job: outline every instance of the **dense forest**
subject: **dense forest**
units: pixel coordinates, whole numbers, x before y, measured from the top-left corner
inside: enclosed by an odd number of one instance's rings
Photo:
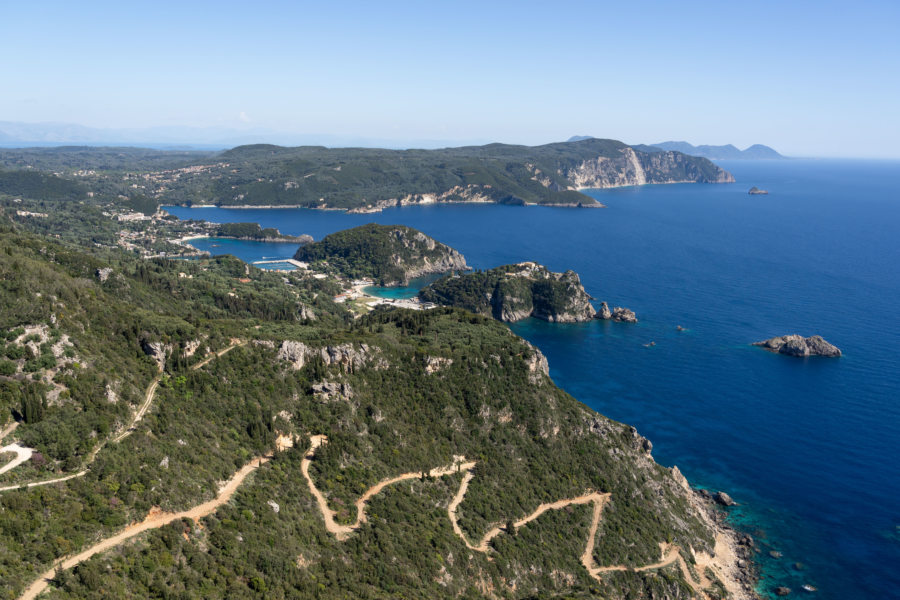
[[[455,250],[411,228],[398,225],[385,226],[374,223],[330,234],[319,241],[301,247],[296,253],[294,258],[354,279],[369,278],[381,285],[390,285],[407,281],[412,278],[427,274],[467,269],[464,257]]]
[[[692,550],[711,552],[716,528],[675,474],[652,461],[649,443],[632,428],[598,415],[554,385],[543,369],[540,353],[494,319],[455,307],[420,311],[380,309],[358,318],[332,299],[344,289],[336,279],[302,271],[268,273],[228,256],[183,260],[143,258],[95,240],[117,232],[98,208],[63,199],[27,205],[48,211],[45,218],[18,218],[11,203],[0,218],[0,430],[19,424],[1,443],[15,440],[34,451],[29,461],[0,475],[0,598],[15,598],[59,557],[74,555],[156,511],[184,511],[216,496],[219,486],[253,458],[272,453],[280,438],[294,441],[246,479],[231,501],[201,520],[180,519],[54,574],[46,598],[433,598],[437,597],[688,598],[697,594],[676,564],[641,572],[632,568],[660,561],[660,543],[678,543],[684,563],[694,565]],[[383,262],[386,250],[372,239],[405,239],[411,258],[440,247],[414,230],[370,227],[345,232],[328,242],[330,273],[352,278]],[[387,487],[370,500],[366,522],[345,541],[330,535],[302,473],[311,434],[329,436],[310,463],[309,474],[342,524],[353,522],[355,500],[373,484],[407,471],[424,475]],[[508,525],[543,504],[589,492],[609,494],[589,557],[597,565],[622,565],[623,570],[593,578],[581,563],[591,524],[591,508],[583,505],[547,512],[523,528]],[[507,524],[483,553],[470,550],[448,520],[448,506],[463,482],[463,473],[429,478],[428,469],[452,463],[459,455],[476,463],[457,514],[463,534],[474,541],[497,524]],[[334,248],[352,248],[362,240],[363,257],[346,251],[346,262],[334,261]],[[725,595],[715,582],[706,590],[711,598]],[[33,487],[17,487],[61,478],[65,481]]]

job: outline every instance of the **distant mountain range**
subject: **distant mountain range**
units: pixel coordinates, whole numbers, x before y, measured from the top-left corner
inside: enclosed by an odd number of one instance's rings
[[[760,144],[755,144],[742,151],[732,144],[718,146],[710,145],[703,145],[695,146],[685,141],[668,141],[649,145],[639,144],[631,147],[644,152],[675,151],[685,154],[716,160],[724,160],[739,159],[748,160],[781,159],[786,158],[771,147]],[[573,142],[592,138],[590,136],[573,136],[566,141]]]
[[[458,145],[458,141],[426,139],[384,139],[350,135],[309,134],[280,131],[248,125],[244,127],[191,127],[175,126],[136,128],[97,128],[68,123],[49,122],[35,123],[0,121],[0,147],[48,147],[73,145],[86,146],[134,146],[161,149],[187,149],[222,150],[242,145],[264,143],[290,146],[307,145],[323,145],[329,147],[373,147],[399,149],[414,148],[437,148]],[[482,143],[486,140],[470,140],[475,143]]]
[[[739,149],[731,144],[718,146],[710,145],[702,145],[696,146],[683,141],[669,141],[653,144],[649,148],[658,148],[665,151],[677,151],[685,154],[713,159],[746,159],[750,160],[773,159],[781,159],[786,158],[772,148],[761,144],[755,144],[743,150]]]

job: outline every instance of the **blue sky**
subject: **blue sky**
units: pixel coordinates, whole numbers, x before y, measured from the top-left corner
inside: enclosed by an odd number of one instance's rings
[[[632,143],[683,140],[700,143],[768,144],[789,155],[900,157],[900,2],[862,2],[517,2],[121,2],[4,2],[0,19],[0,121],[59,121],[98,127],[179,126],[256,129],[388,139],[544,143],[583,133]]]

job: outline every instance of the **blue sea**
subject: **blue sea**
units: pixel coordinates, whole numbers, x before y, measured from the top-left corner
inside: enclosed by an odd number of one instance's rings
[[[635,310],[641,322],[635,325],[602,322],[562,325],[529,320],[512,325],[514,331],[537,345],[548,357],[553,379],[574,396],[605,415],[633,425],[654,443],[654,457],[665,466],[678,465],[693,484],[727,492],[741,505],[731,510],[732,521],[757,537],[763,571],[760,591],[769,596],[776,586],[787,585],[796,595],[823,599],[900,598],[900,162],[816,160],[722,162],[739,183],[723,185],[662,185],[591,192],[607,209],[585,209],[475,205],[445,205],[391,209],[371,216],[295,209],[168,208],[173,215],[222,222],[252,221],[288,234],[312,234],[317,240],[331,232],[374,221],[410,225],[460,250],[476,269],[533,259],[555,270],[575,269],[594,298]],[[788,333],[820,334],[845,352],[841,359],[795,359],[748,346],[750,342]],[[220,248],[246,260],[293,253],[290,245],[281,253],[250,242],[232,242]],[[748,196],[751,185],[770,190],[769,196]],[[802,583],[818,587],[817,594],[801,590]]]

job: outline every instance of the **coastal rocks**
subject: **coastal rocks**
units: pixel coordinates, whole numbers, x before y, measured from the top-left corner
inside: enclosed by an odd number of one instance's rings
[[[606,301],[602,302],[599,310],[596,314],[595,317],[599,319],[606,320],[612,320],[612,313]]]
[[[652,444],[650,440],[640,435],[635,427],[630,427],[631,441],[631,446],[635,449],[649,456],[652,451]]]
[[[726,493],[722,491],[717,491],[712,497],[713,501],[720,505],[728,507],[735,506],[737,503]]]
[[[776,595],[781,597],[790,595],[792,592],[791,588],[784,586],[780,586],[774,589]]]
[[[828,357],[839,357],[843,354],[837,347],[831,344],[818,335],[811,336],[806,338],[795,334],[771,338],[763,341],[753,343],[752,345],[761,347],[772,352],[797,357],[819,356]]]
[[[637,323],[638,321],[635,314],[632,310],[622,307],[617,307],[612,310],[612,320],[619,322],[633,323]]]
[[[610,320],[618,322],[633,323],[637,323],[638,321],[634,311],[623,307],[616,307],[611,310],[606,302],[602,302],[600,308],[593,317],[595,318],[605,320]]]

